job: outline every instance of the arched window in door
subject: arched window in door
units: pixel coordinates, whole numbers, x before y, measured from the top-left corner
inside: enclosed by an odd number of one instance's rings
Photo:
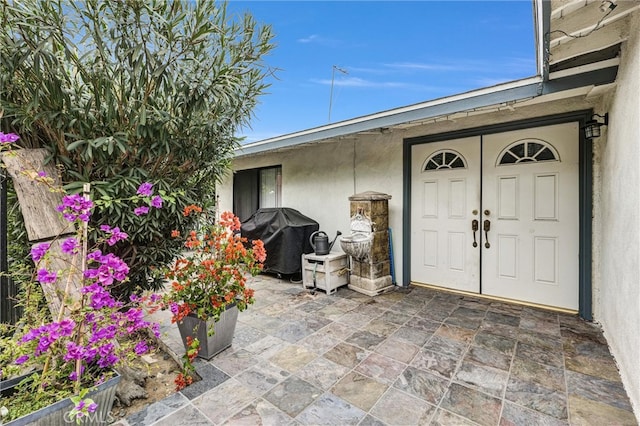
[[[505,148],[498,157],[497,165],[511,165],[519,163],[532,162],[561,161],[557,151],[550,143],[539,139],[526,139],[514,142]]]
[[[430,156],[423,164],[422,171],[429,171],[446,169],[467,168],[467,163],[463,156],[454,150],[445,149],[437,151]]]

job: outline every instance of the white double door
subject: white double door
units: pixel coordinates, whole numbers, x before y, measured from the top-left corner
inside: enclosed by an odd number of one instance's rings
[[[578,123],[568,123],[417,145],[412,146],[411,241],[411,281],[524,302],[578,310],[579,273]]]

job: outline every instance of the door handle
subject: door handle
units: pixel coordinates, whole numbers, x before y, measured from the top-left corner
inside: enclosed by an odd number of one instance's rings
[[[476,233],[479,229],[479,222],[477,219],[473,219],[475,220],[472,220],[473,241],[473,243],[472,245],[474,248],[478,246],[477,242],[476,241]]]
[[[486,219],[483,223],[483,229],[485,233],[485,246],[487,249],[490,248],[490,244],[488,241],[488,233],[490,229],[491,225],[490,220]]]

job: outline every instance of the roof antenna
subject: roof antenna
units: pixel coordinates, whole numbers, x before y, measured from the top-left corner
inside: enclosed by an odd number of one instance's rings
[[[330,96],[329,107],[328,120],[329,124],[331,121],[331,114],[332,104],[333,92],[335,73],[336,70],[344,74],[348,74],[349,73],[345,70],[333,64],[332,69],[332,74],[331,85]]]

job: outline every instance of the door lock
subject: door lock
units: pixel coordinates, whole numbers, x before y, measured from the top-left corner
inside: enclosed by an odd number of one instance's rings
[[[491,225],[490,220],[486,219],[483,223],[483,229],[485,233],[485,248],[490,248],[490,244],[488,241],[488,233],[490,229]]]
[[[472,221],[473,240],[473,244],[472,245],[474,248],[478,246],[477,242],[476,241],[476,233],[479,229],[479,221],[475,219],[473,220]]]

